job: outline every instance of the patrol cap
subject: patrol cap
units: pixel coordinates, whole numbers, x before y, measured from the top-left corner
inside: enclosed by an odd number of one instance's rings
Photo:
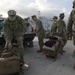
[[[9,10],[8,13],[9,16],[15,16],[16,15],[16,11],[14,10]]]
[[[59,17],[60,16],[63,16],[64,14],[65,13],[60,13]]]
[[[29,19],[27,18],[23,19],[26,21]]]
[[[58,19],[58,17],[56,16],[54,16],[53,19]]]
[[[37,16],[35,14],[34,16],[33,14],[32,19]]]

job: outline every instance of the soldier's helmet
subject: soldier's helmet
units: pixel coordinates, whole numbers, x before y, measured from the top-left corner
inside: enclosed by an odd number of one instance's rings
[[[8,13],[9,16],[15,16],[16,15],[16,11],[14,10],[9,10]]]

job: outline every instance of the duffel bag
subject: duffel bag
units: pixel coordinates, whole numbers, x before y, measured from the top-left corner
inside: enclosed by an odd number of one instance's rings
[[[23,72],[29,69],[29,65],[30,64],[26,63],[26,60],[25,62],[22,56],[21,56],[19,51],[18,48],[14,47],[13,48],[9,50],[7,49],[1,51],[0,54],[0,75],[6,75],[18,72],[19,74],[19,72]]]
[[[60,53],[62,49],[60,48],[62,48],[61,45],[61,40],[63,40],[59,37],[53,38],[52,40],[52,36],[50,39],[49,37],[49,40],[45,42],[44,46],[43,47],[44,53],[46,56],[56,58],[58,54],[59,53]],[[56,40],[56,38],[57,38],[57,39]]]
[[[19,56],[14,56],[13,54],[13,56],[5,58],[0,58],[0,75],[9,74],[20,72],[21,66],[20,67],[21,62],[20,64],[20,58],[17,57]]]

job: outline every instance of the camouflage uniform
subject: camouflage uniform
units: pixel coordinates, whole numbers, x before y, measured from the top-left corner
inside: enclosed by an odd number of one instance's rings
[[[51,29],[51,34],[52,36],[56,35],[57,27],[57,22],[53,22]]]
[[[71,12],[68,20],[67,31],[69,34],[72,33],[73,33],[73,39],[74,49],[73,56],[75,59],[75,0],[73,2],[73,10]],[[75,62],[74,64],[74,70],[75,68]],[[73,25],[73,29],[72,31],[72,27]]]
[[[75,47],[75,7],[71,12],[69,17],[68,22],[67,29],[68,33],[72,33],[72,30],[73,32],[73,43]],[[72,29],[72,28],[73,24],[74,25],[73,31]],[[75,55],[75,48],[74,49],[74,57]]]
[[[64,47],[66,45],[67,41],[66,30],[66,26],[65,22],[61,19],[59,19],[57,23],[57,35],[63,38],[61,39],[63,40],[62,43],[62,47]]]
[[[24,55],[22,50],[24,50],[23,43],[24,42],[20,42],[22,41],[18,38],[21,36],[23,37],[24,34],[26,29],[25,26],[24,20],[20,17],[16,15],[15,16],[16,17],[15,20],[11,21],[9,18],[9,17],[6,19],[4,27],[4,37],[7,43],[11,42],[14,37],[17,39],[18,47],[20,51],[21,54]],[[15,10],[10,10],[10,12],[11,12]],[[12,16],[14,16],[14,14],[12,12]],[[8,15],[10,14],[9,12]]]
[[[33,15],[32,18],[34,21],[36,25],[35,30],[36,33],[38,37],[38,41],[40,48],[41,49],[36,52],[43,52],[42,48],[44,44],[43,40],[45,36],[45,32],[41,21],[37,19],[36,15]]]
[[[40,49],[42,49],[42,48],[44,44],[43,40],[45,36],[45,32],[43,26],[42,27],[42,23],[39,19],[38,21],[37,19],[36,26],[35,30],[38,37]]]
[[[73,37],[73,43],[75,46],[75,9],[73,9],[70,14],[68,22],[67,29],[68,33],[72,33],[72,25],[74,24]]]
[[[51,35],[54,36],[56,35],[57,27],[57,21],[58,17],[56,16],[54,16],[53,19],[53,23],[51,29]]]
[[[72,40],[72,32],[68,33],[67,34],[67,38],[68,40]]]

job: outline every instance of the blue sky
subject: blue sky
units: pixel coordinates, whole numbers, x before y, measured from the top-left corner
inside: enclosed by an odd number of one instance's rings
[[[72,4],[73,0],[0,0],[0,14],[3,14],[4,17],[7,17],[7,11],[11,9],[13,9],[17,11],[17,15],[18,14],[23,17],[26,17],[31,16],[35,14],[35,15],[39,13],[37,12],[40,11],[42,16],[53,17],[54,15],[58,16],[60,13],[64,12],[66,16],[68,16],[72,9]]]

